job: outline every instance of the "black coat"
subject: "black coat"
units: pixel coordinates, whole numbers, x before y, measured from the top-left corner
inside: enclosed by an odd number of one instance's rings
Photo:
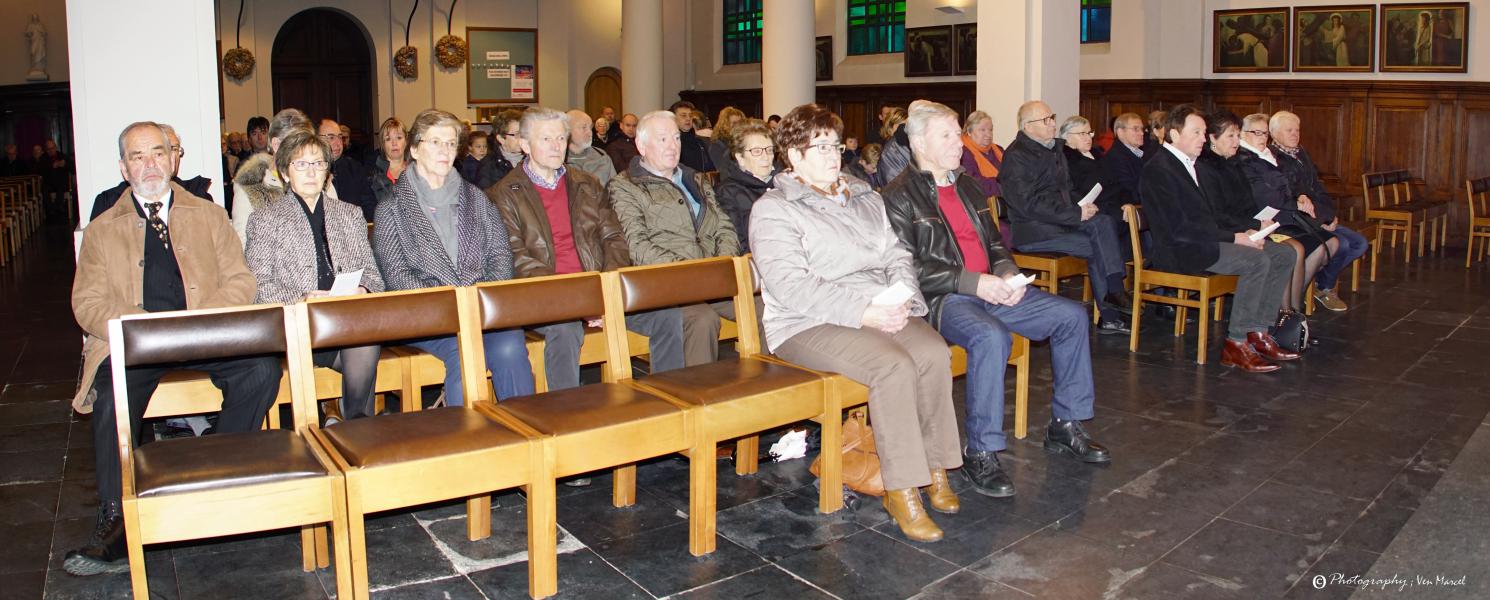
[[[719,182],[714,189],[716,200],[732,222],[740,242],[740,250],[741,254],[749,252],[749,234],[748,229],[751,209],[754,202],[769,189],[776,173],[764,181],[737,167],[728,171],[721,170]]]
[[[698,136],[693,130],[680,133],[681,148],[680,153],[680,163],[701,172],[715,171],[715,165],[708,152],[707,145],[710,140]]]
[[[1012,229],[1014,248],[1031,244],[1079,230],[1081,222],[1081,208],[1075,204],[1079,198],[1072,198],[1071,181],[1063,148],[1064,140],[1056,139],[1052,148],[1047,148],[1021,131],[1006,150],[999,179],[1004,193],[1003,200]]]
[[[1096,202],[1100,213],[1120,219],[1122,206],[1126,204],[1142,204],[1139,192],[1139,181],[1147,155],[1141,157],[1135,154],[1122,141],[1116,141],[1099,162],[1100,168],[1099,182],[1104,186]]]
[[[1297,212],[1297,194],[1294,193],[1286,175],[1281,168],[1270,163],[1254,152],[1245,147],[1240,147],[1232,160],[1237,160],[1250,185],[1253,197],[1259,209],[1268,206],[1278,209],[1281,213],[1274,219],[1283,223],[1293,223],[1291,213]]]
[[[627,137],[624,133],[617,131],[614,136],[604,149],[605,153],[611,158],[618,174],[623,173],[629,168],[633,158],[639,156],[635,138]]]
[[[1260,229],[1262,224],[1253,217],[1259,209],[1251,193],[1251,188],[1239,161],[1225,159],[1206,147],[1198,161],[1197,174],[1211,204],[1212,213],[1220,230],[1235,233]]]
[[[1317,169],[1307,151],[1300,148],[1296,157],[1284,153],[1274,146],[1273,151],[1278,160],[1280,169],[1284,172],[1296,194],[1308,195],[1313,203],[1317,219],[1320,223],[1327,224],[1335,220],[1338,215],[1338,210],[1334,200],[1324,188]]]
[[[1063,150],[1067,163],[1072,188],[1071,190],[1072,198],[1079,201],[1099,182],[1100,170],[1100,163],[1098,159],[1088,157],[1068,146],[1064,146]]]
[[[919,286],[930,310],[928,317],[933,326],[939,326],[940,309],[947,294],[954,293],[974,295],[980,274],[965,270],[962,252],[952,231],[940,209],[936,186],[931,174],[912,164],[881,190],[888,218],[897,235],[912,254],[917,269]],[[1004,277],[1018,273],[1018,269],[1000,234],[981,187],[974,179],[959,169],[955,184],[958,195],[971,220],[986,251],[991,274]]]
[[[494,150],[488,153],[487,157],[478,163],[476,180],[474,184],[480,189],[485,190],[504,178],[515,166],[499,151]]]
[[[341,201],[358,206],[367,222],[372,222],[377,207],[377,198],[371,186],[368,173],[363,164],[352,156],[345,153],[332,164],[332,182]]]
[[[1144,167],[1140,188],[1144,200],[1143,213],[1153,237],[1149,257],[1156,269],[1187,274],[1201,274],[1219,259],[1219,243],[1231,243],[1235,237],[1232,232],[1224,231],[1217,222],[1205,189],[1192,180],[1181,160],[1166,149],[1161,149]],[[1201,167],[1197,165],[1197,179]]]

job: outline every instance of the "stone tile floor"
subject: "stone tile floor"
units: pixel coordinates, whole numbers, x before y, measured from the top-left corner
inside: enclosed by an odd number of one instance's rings
[[[1458,250],[1403,266],[1399,251],[1384,253],[1379,281],[1342,296],[1353,306],[1346,314],[1319,313],[1313,321],[1321,345],[1302,361],[1272,375],[1246,376],[1218,366],[1193,364],[1194,337],[1172,338],[1165,320],[1149,318],[1139,353],[1128,353],[1126,338],[1097,337],[1093,345],[1099,398],[1090,431],[1115,451],[1112,466],[1090,467],[1046,454],[1040,446],[1051,386],[1047,349],[1035,349],[1029,438],[1013,441],[1004,458],[1019,492],[1001,501],[963,492],[961,514],[936,517],[949,536],[935,545],[906,541],[872,498],[835,515],[816,514],[812,479],[803,460],[767,464],[757,476],[739,478],[721,464],[717,552],[698,559],[686,553],[686,465],[669,459],[640,468],[638,504],[621,510],[610,506],[607,475],[588,488],[560,488],[559,597],[588,598],[1100,598],[1344,598],[1355,590],[1344,585],[1318,590],[1301,581],[1320,573],[1365,574],[1490,412],[1490,298],[1490,266],[1464,270]],[[52,227],[30,242],[20,259],[0,273],[0,547],[0,598],[127,598],[127,575],[74,578],[60,570],[61,556],[89,536],[96,506],[89,422],[68,407],[79,369],[80,334],[68,309],[72,266],[68,231]],[[524,509],[520,495],[508,492],[494,501],[492,538],[474,543],[465,540],[462,507],[446,504],[380,515],[368,523],[371,584],[378,598],[525,598]],[[152,598],[320,598],[335,594],[332,573],[300,571],[297,535],[282,533],[153,548],[147,554]]]

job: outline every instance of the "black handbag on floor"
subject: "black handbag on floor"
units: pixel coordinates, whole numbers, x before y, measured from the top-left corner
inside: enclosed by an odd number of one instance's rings
[[[1302,353],[1311,346],[1311,334],[1307,318],[1301,313],[1290,311],[1281,311],[1275,324],[1269,328],[1269,333],[1281,348],[1296,353]]]

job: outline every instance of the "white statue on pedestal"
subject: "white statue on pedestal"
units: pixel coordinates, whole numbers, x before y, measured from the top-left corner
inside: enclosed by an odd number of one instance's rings
[[[50,78],[45,71],[46,63],[47,32],[38,15],[33,13],[25,30],[25,35],[28,42],[30,61],[30,69],[26,77],[26,81],[45,81]]]

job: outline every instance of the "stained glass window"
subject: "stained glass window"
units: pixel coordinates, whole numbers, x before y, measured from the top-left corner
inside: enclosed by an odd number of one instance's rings
[[[848,0],[847,17],[848,44],[847,55],[861,55],[883,53],[903,52],[904,48],[906,4],[905,0],[895,1],[871,0]]]
[[[729,65],[757,63],[761,62],[763,21],[762,12],[762,0],[723,0],[723,64]]]
[[[1110,42],[1111,36],[1111,26],[1112,0],[1081,0],[1081,43],[1097,43]]]

